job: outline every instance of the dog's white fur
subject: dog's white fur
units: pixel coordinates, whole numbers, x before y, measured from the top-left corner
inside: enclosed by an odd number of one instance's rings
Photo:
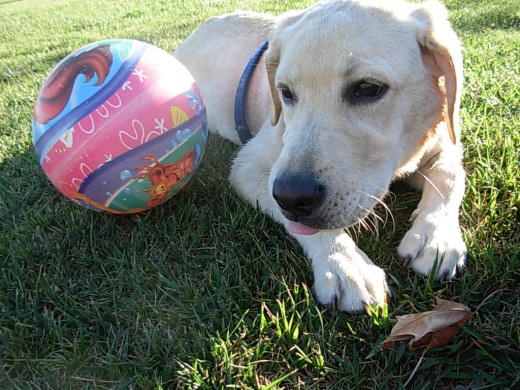
[[[354,311],[385,304],[388,290],[384,271],[375,265],[356,245],[344,229],[365,217],[384,196],[392,180],[405,178],[422,191],[422,198],[412,216],[413,224],[398,247],[398,253],[410,267],[422,274],[429,274],[437,263],[437,278],[451,278],[464,263],[466,251],[458,221],[458,212],[464,190],[464,171],[461,164],[462,151],[459,134],[459,103],[463,75],[460,43],[448,22],[445,8],[437,2],[411,4],[398,0],[350,0],[320,3],[304,11],[292,11],[277,17],[255,13],[235,13],[210,20],[187,39],[174,54],[192,72],[200,87],[207,106],[209,129],[238,144],[239,140],[234,128],[233,106],[237,84],[247,62],[262,42],[269,38],[270,45],[252,79],[246,105],[248,123],[255,136],[239,151],[229,179],[239,195],[283,224],[300,243],[313,264],[316,294],[322,304],[331,304],[341,310]],[[298,222],[320,230],[314,235],[301,235],[290,231],[290,223],[272,195],[274,181],[283,175],[309,173],[324,186],[326,196],[310,216],[301,218]],[[388,87],[377,98],[361,99],[352,91],[357,82],[367,81]],[[289,89],[293,96],[292,100],[283,98]]]

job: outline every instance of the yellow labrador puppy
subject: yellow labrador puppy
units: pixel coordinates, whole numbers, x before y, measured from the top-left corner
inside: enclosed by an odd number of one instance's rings
[[[422,191],[422,198],[412,216],[413,224],[397,250],[404,263],[422,274],[429,274],[437,264],[436,278],[452,278],[464,264],[466,252],[459,225],[458,214],[464,190],[464,171],[461,164],[462,150],[459,135],[459,102],[463,75],[460,44],[448,21],[445,8],[437,2],[411,4],[398,0],[346,0],[320,3],[306,10],[290,12],[277,17],[254,13],[235,13],[210,20],[187,39],[174,54],[191,71],[198,82],[207,105],[209,129],[238,144],[244,143],[233,165],[230,180],[239,195],[281,223],[299,242],[312,261],[316,294],[320,302],[350,312],[385,303],[388,290],[384,271],[373,263],[355,244],[344,228],[360,222],[384,196],[393,180],[406,178]]]

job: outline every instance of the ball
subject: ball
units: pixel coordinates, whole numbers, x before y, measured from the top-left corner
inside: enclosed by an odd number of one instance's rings
[[[192,177],[204,153],[207,137],[207,119],[205,105],[196,81],[187,69],[170,54],[150,44],[134,40],[121,39],[101,41],[86,46],[64,58],[46,79],[36,100],[32,119],[33,141],[37,156],[46,175],[59,191],[77,203],[94,210],[122,214],[139,212],[161,204],[178,192]]]

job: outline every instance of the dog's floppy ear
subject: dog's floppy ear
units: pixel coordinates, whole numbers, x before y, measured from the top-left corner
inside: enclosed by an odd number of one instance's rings
[[[282,49],[283,33],[286,28],[292,25],[301,18],[303,11],[299,10],[289,11],[279,16],[278,22],[271,33],[269,39],[269,47],[266,53],[265,63],[273,105],[273,111],[272,124],[276,125],[280,118],[282,110],[282,106],[276,86],[276,74],[280,60],[281,53]]]
[[[459,123],[459,106],[463,77],[461,47],[460,43],[447,18],[447,12],[444,6],[436,1],[427,1],[416,8],[411,15],[418,24],[417,37],[421,50],[423,61],[427,69],[435,79],[443,98],[442,114],[450,135],[451,141],[455,144],[460,134]]]

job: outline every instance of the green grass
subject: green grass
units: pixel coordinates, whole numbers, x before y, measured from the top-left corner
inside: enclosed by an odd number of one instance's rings
[[[43,80],[60,59],[88,42],[117,37],[141,39],[171,51],[207,17],[239,8],[276,12],[308,5],[310,1],[285,0],[135,1],[0,1],[0,388],[43,389],[110,388],[151,389],[188,388],[341,389],[345,388],[398,389],[409,379],[422,354],[409,351],[405,341],[382,353],[379,347],[399,315],[431,309],[437,296],[480,309],[450,345],[427,353],[407,388],[422,389],[452,389],[458,384],[475,389],[520,387],[520,301],[519,297],[520,219],[520,49],[520,3],[516,0],[448,0],[452,20],[464,44],[466,83],[462,111],[467,191],[460,217],[469,251],[468,267],[461,277],[444,283],[430,281],[402,268],[394,250],[408,225],[407,220],[420,196],[401,190],[388,200],[396,222],[380,226],[378,238],[366,231],[355,233],[361,247],[387,271],[394,295],[386,319],[339,313],[318,305],[312,293],[312,272],[298,245],[287,237],[281,227],[236,198],[225,179],[236,147],[212,136],[204,161],[188,186],[167,204],[140,215],[116,216],[97,214],[74,205],[55,190],[39,167],[31,143],[31,116],[33,104]]]

